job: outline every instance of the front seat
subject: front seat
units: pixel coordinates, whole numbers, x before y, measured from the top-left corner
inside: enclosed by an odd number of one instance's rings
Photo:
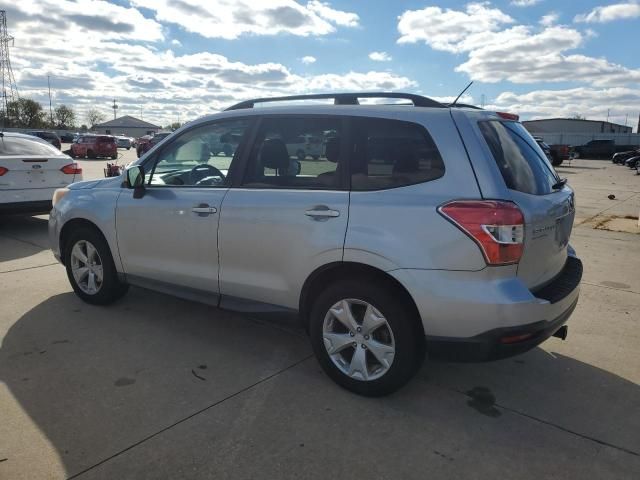
[[[264,175],[264,168],[274,169],[276,172],[276,178],[275,183],[280,183],[279,177],[287,176],[290,160],[289,154],[286,145],[283,140],[276,138],[272,139],[268,139],[263,142],[260,152],[260,159],[262,166],[263,181],[271,181],[274,177]]]

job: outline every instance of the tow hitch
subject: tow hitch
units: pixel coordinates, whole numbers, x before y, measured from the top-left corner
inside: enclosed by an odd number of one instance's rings
[[[563,325],[551,336],[559,338],[563,340],[566,340],[568,333],[568,326],[564,325]]]

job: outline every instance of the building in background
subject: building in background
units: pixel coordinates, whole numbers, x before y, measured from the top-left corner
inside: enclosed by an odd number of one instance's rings
[[[553,118],[551,119],[545,119],[525,121],[522,122],[529,132],[535,135],[547,133],[560,134],[632,134],[632,127],[609,122],[603,121],[563,118]]]
[[[91,131],[95,133],[98,133],[114,135],[122,135],[137,138],[149,134],[155,133],[161,129],[161,127],[128,115],[127,115],[95,125]]]

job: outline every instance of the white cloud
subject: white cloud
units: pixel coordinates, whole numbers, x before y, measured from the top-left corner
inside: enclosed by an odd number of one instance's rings
[[[307,65],[310,64],[314,63],[318,60],[315,57],[311,56],[307,55],[309,56],[305,56],[300,59],[302,63]]]
[[[601,89],[581,87],[564,90],[541,90],[520,94],[505,92],[498,96],[487,109],[512,111],[526,118],[572,117],[577,114],[584,116],[588,119],[604,120],[609,109],[611,121],[624,124],[627,114],[629,114],[628,125],[634,125],[638,122],[637,113],[640,109],[640,93],[637,89],[620,87]]]
[[[329,3],[314,0],[307,3],[307,8],[312,11],[317,13],[321,17],[326,19],[340,26],[355,27],[359,25],[359,17],[357,14],[348,12],[341,11],[330,8]]]
[[[387,52],[381,51],[372,51],[368,56],[371,60],[376,61],[383,62],[387,62],[392,60],[392,58]]]
[[[621,19],[640,18],[640,3],[634,1],[610,5],[597,7],[587,14],[583,14],[577,15],[573,20],[577,22],[594,23],[602,23],[609,22]]]
[[[506,80],[516,83],[531,83],[576,80],[598,86],[622,85],[640,81],[640,70],[627,68],[621,65],[611,63],[603,58],[597,58],[566,52],[583,46],[586,37],[579,30],[561,25],[553,25],[551,17],[544,20],[548,23],[540,29],[525,25],[509,26],[515,21],[500,10],[485,3],[468,4],[464,11],[428,7],[422,10],[404,12],[399,18],[398,29],[400,34],[399,43],[423,41],[433,49],[455,53],[466,53],[468,59],[456,67],[455,71],[467,73],[472,79],[490,83]]]
[[[535,5],[543,0],[513,0],[509,3],[514,6],[521,7],[527,7]]]
[[[545,15],[540,19],[539,23],[544,26],[549,26],[553,25],[557,23],[559,19],[559,14],[555,12],[551,12],[546,15]]]
[[[512,18],[497,8],[493,8],[485,3],[473,3],[466,6],[465,11],[460,11],[435,7],[427,7],[421,10],[406,11],[399,17],[398,28],[400,35],[398,43],[414,43],[423,41],[435,49],[456,53],[468,49],[463,45],[474,42],[476,38],[497,30],[505,24],[509,24],[515,22]]]
[[[243,63],[210,51],[181,55],[171,50],[176,43],[162,36],[167,27],[154,19],[145,19],[138,9],[114,6],[98,0],[79,0],[79,4],[62,0],[23,0],[7,7],[10,33],[19,39],[11,50],[12,63],[21,96],[31,98],[44,104],[48,103],[47,75],[51,75],[51,82],[54,106],[64,104],[74,107],[81,122],[87,109],[95,107],[110,115],[112,102],[115,97],[120,107],[117,114],[139,116],[142,107],[144,119],[161,125],[178,118],[184,120],[215,112],[244,99],[267,96],[328,91],[367,90],[397,90],[417,85],[411,79],[391,72],[332,70],[321,75],[306,75],[291,66],[265,60],[260,63]],[[335,17],[331,25],[353,23],[354,19]],[[317,3],[310,6],[327,14],[327,5]],[[78,16],[77,11],[94,13]],[[260,12],[266,8],[261,1]],[[46,16],[36,12],[48,11]]]
[[[182,44],[179,40],[175,39],[172,39],[171,42],[171,44],[179,47],[183,45]]]
[[[130,0],[133,5],[147,8],[155,12],[156,21],[176,24],[188,31],[209,38],[235,39],[243,35],[273,35],[283,33],[301,36],[320,36],[335,32],[337,27],[356,27],[360,19],[357,14],[333,9],[328,4],[314,0],[304,5],[292,0],[262,0],[258,3],[247,0]]]

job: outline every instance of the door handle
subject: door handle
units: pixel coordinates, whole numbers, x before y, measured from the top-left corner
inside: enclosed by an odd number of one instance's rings
[[[210,215],[208,214],[213,214],[217,213],[217,209],[215,207],[211,207],[207,204],[200,204],[192,208],[192,212],[199,214]]]
[[[339,211],[330,209],[326,206],[319,206],[305,211],[305,215],[314,218],[326,218],[324,219],[339,217],[340,213]]]

